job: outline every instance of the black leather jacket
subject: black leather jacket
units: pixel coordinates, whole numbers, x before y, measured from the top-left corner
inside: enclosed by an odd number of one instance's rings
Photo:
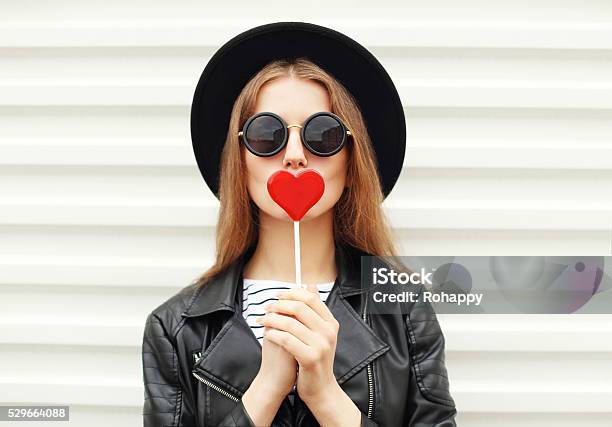
[[[145,427],[180,426],[254,426],[240,399],[258,372],[261,361],[261,347],[242,315],[242,269],[252,252],[252,247],[227,270],[203,286],[189,285],[151,312],[147,318],[143,340],[142,355],[145,391],[143,418]],[[360,282],[360,255],[368,255],[353,248],[337,245],[336,250],[337,279],[325,303],[340,324],[333,370],[338,383],[362,412],[361,426],[425,426],[448,427],[455,426],[456,407],[450,394],[444,354],[445,340],[434,312],[429,305],[416,302],[408,315],[365,315]],[[273,422],[272,426],[319,426],[318,422],[298,395],[292,392],[282,403]]]

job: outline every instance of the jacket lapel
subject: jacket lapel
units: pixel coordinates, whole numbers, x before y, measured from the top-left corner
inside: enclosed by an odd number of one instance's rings
[[[252,248],[242,257],[224,274],[205,285],[195,296],[182,315],[188,317],[205,315],[218,310],[227,310],[233,312],[211,344],[207,347],[193,369],[233,394],[242,395],[248,388],[258,372],[261,361],[261,347],[242,315],[240,308],[242,292],[242,268],[252,253]],[[344,383],[373,360],[388,351],[390,347],[366,324],[348,301],[346,297],[361,295],[360,282],[360,260],[358,254],[337,245],[336,254],[338,277],[325,303],[340,324],[334,363],[334,374],[339,384]]]
[[[201,359],[197,362],[194,368],[225,389],[236,395],[240,396],[247,390],[259,370],[261,362],[261,347],[239,310],[236,310],[232,316],[224,325],[217,336],[203,354]]]
[[[390,347],[366,324],[345,299],[332,291],[326,302],[332,313],[340,325],[338,334],[334,364],[334,374],[340,386],[373,360],[388,351]]]

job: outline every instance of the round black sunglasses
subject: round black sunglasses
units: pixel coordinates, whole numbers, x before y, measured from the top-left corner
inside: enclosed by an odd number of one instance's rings
[[[292,127],[301,128],[301,138],[303,143],[310,152],[316,155],[325,157],[334,155],[342,149],[348,137],[352,135],[338,116],[330,112],[318,112],[309,116],[302,125],[293,124],[288,126],[278,114],[270,112],[260,112],[249,118],[245,123],[242,131],[238,133],[247,149],[254,154],[261,157],[267,157],[275,155],[284,148],[288,140],[288,129]]]

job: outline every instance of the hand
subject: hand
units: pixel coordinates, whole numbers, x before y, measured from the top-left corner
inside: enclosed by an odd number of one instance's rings
[[[279,301],[270,304],[267,309],[268,314],[257,320],[266,327],[264,331],[264,341],[268,340],[284,349],[294,357],[299,367],[297,379],[297,390],[300,397],[305,403],[320,401],[322,397],[336,393],[339,388],[333,372],[333,365],[335,354],[339,324],[327,307],[321,300],[319,295],[304,289],[297,288],[288,290],[279,294]]]
[[[297,363],[292,354],[274,342],[268,339],[264,336],[262,347],[262,359],[258,376],[268,384],[274,385],[274,389],[278,391],[284,398],[291,390],[296,381],[297,373]]]
[[[256,376],[242,398],[243,404],[247,413],[255,425],[270,425],[274,418],[283,400],[291,390],[295,382],[297,374],[297,363],[293,356],[281,347],[264,337],[262,345],[262,358],[260,368]]]

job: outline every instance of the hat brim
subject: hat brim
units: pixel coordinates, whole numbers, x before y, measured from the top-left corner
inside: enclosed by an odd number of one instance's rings
[[[389,194],[401,173],[405,152],[406,127],[403,109],[398,92],[386,70],[368,50],[351,38],[330,28],[303,22],[279,22],[255,27],[236,36],[222,46],[211,58],[202,73],[194,94],[191,112],[191,137],[198,167],[209,188],[218,199],[219,173],[221,155],[228,131],[230,117],[234,102],[248,81],[267,64],[275,59],[306,57],[331,74],[345,86],[359,104],[376,156],[382,191],[385,197]]]

